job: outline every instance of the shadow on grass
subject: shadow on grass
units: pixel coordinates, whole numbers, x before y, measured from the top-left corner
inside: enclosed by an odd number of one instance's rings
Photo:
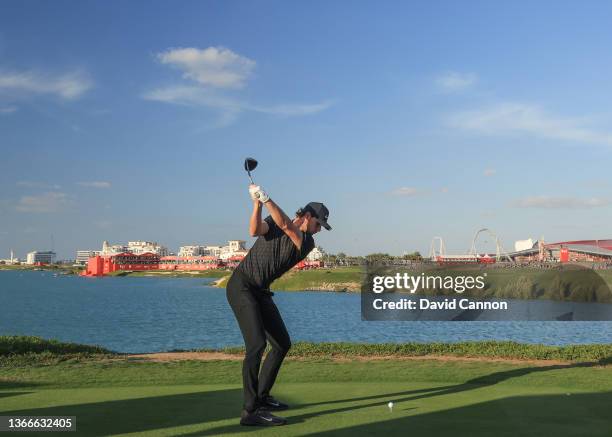
[[[403,431],[412,434],[415,429],[422,430],[421,435],[451,433],[455,436],[465,428],[465,434],[474,435],[481,431],[483,436],[495,433],[497,437],[504,435],[544,435],[548,430],[547,425],[555,429],[554,435],[598,435],[599,426],[607,426],[606,431],[612,429],[608,406],[612,404],[612,393],[594,393],[568,396],[539,396],[513,397],[432,413],[382,421],[366,425],[335,429],[332,434],[357,435],[382,432],[399,433],[406,427]],[[89,436],[102,436],[123,433],[142,432],[233,419],[234,424],[221,426],[182,435],[191,436],[215,435],[232,432],[251,432],[262,431],[259,427],[241,427],[238,422],[242,397],[242,389],[221,390],[99,402],[84,404],[10,411],[10,415],[30,415],[43,416],[66,415],[77,417],[77,430]],[[290,418],[290,424],[300,423],[312,418],[346,412],[357,413],[364,409],[380,406],[385,408],[390,399],[399,407],[401,403],[465,392],[533,373],[598,365],[594,363],[577,363],[573,364],[520,368],[477,377],[461,384],[380,394],[371,396],[339,399],[323,402],[294,405],[298,413],[300,408],[322,406],[323,410],[296,415]],[[362,402],[358,405],[339,406],[339,403]],[[578,423],[582,428],[582,433],[573,433]],[[415,408],[413,404],[401,407]],[[287,433],[292,432],[289,425]]]
[[[0,390],[12,389],[17,388],[32,388],[36,387],[41,386],[44,384],[35,383],[24,381],[14,381],[0,380]]]
[[[295,416],[291,416],[289,424],[299,423],[311,418],[325,415],[348,412],[357,412],[362,409],[380,406],[385,407],[390,400],[397,404],[408,401],[416,401],[422,399],[459,393],[497,384],[504,381],[533,373],[555,370],[590,367],[599,365],[599,363],[587,362],[535,367],[528,367],[499,372],[474,378],[464,383],[452,386],[435,387],[424,389],[382,394],[364,397],[350,398],[323,402],[295,405],[295,408],[362,401],[373,401],[358,405],[353,405],[337,408],[331,408],[320,411]],[[238,431],[242,427],[231,425],[211,429],[195,433],[181,434],[182,437],[213,435]],[[366,429],[349,431],[353,435],[361,435],[360,431],[372,435],[378,433],[378,422]],[[455,425],[449,423],[449,431],[456,435]],[[612,393],[607,393],[607,402],[612,401]],[[600,417],[607,417],[608,412]],[[424,435],[431,435],[428,431]],[[411,422],[415,416],[411,416]]]
[[[12,381],[0,380],[0,390],[8,390],[24,388],[32,388],[43,384],[32,383],[20,381]],[[4,398],[32,393],[31,391],[10,391],[6,392],[0,391],[0,398]],[[1,410],[1,406],[0,404],[0,412]]]
[[[0,399],[2,398],[6,398],[14,396],[23,395],[33,393],[31,392],[0,392]],[[0,413],[2,410],[1,405],[0,407]]]
[[[77,405],[67,405],[54,407],[26,409],[5,412],[10,415],[23,416],[29,415],[36,416],[76,416],[77,432],[82,435],[95,436],[106,436],[115,434],[150,431],[172,427],[190,425],[239,417],[242,403],[242,389],[237,389],[201,392],[90,403]]]
[[[612,433],[612,419],[609,413],[609,406],[612,402],[612,392],[565,395],[513,396],[435,412],[380,421],[372,423],[341,428],[317,433],[320,436],[403,435],[451,436],[456,437],[464,436],[475,437],[494,436],[498,437],[531,436],[537,437],[549,435],[563,437],[609,437]]]

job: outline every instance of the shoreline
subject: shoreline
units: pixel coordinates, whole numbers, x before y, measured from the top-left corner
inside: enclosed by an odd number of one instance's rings
[[[482,274],[486,279],[486,287],[481,290],[474,290],[467,296],[478,299],[491,299],[550,300],[554,301],[596,303],[612,303],[612,270],[581,270],[570,266],[557,269],[518,268],[514,269],[465,269],[461,271],[431,270],[437,275],[451,275],[461,272],[468,275]],[[360,293],[369,272],[363,267],[351,267],[325,268],[295,271],[291,270],[271,284],[271,290],[292,292],[297,291]],[[210,283],[205,285],[217,288],[224,288],[231,274],[230,270],[183,271],[150,270],[146,271],[117,271],[106,276],[113,277],[139,277],[212,279]],[[78,275],[81,270],[75,268],[18,266],[0,266],[0,271],[32,271],[39,270],[64,276]],[[447,296],[454,295],[453,290],[428,289],[416,291],[419,296]],[[424,275],[419,269],[409,270],[414,275]],[[388,290],[402,293],[402,289]]]
[[[493,341],[468,341],[452,343],[429,342],[425,343],[366,343],[344,342],[295,342],[286,358],[297,359],[331,359],[369,361],[382,361],[390,359],[433,359],[449,361],[466,359],[486,361],[491,360],[548,362],[594,362],[604,365],[612,365],[612,343],[596,344],[578,344],[559,346],[491,340]],[[146,353],[116,352],[97,345],[93,345],[65,342],[33,336],[0,336],[0,359],[9,360],[18,358],[35,361],[37,357],[68,359],[86,359],[98,357],[117,359],[168,359],[187,360],[242,359],[244,355],[244,346],[215,349],[200,349],[161,351]]]

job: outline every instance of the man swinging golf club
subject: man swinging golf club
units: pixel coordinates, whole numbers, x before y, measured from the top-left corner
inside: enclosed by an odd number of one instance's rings
[[[246,352],[242,370],[243,376],[244,402],[240,425],[274,426],[287,424],[285,419],[271,414],[271,411],[285,410],[289,407],[269,394],[283,360],[291,345],[290,338],[278,309],[272,299],[273,294],[269,289],[270,284],[306,257],[315,246],[313,236],[323,228],[331,229],[327,222],[329,211],[321,202],[311,202],[299,210],[292,221],[261,187],[252,183],[249,187],[249,192],[254,204],[249,226],[250,235],[259,237],[244,259],[235,270],[227,284],[227,298],[237,320],[245,342]],[[259,371],[267,339],[272,347]],[[244,168],[250,173],[257,163],[248,164],[249,157]],[[262,220],[262,209],[264,205],[270,215]]]

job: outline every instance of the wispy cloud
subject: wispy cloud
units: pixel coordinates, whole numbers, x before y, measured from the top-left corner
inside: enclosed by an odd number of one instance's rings
[[[597,198],[559,197],[549,196],[532,196],[516,200],[512,204],[512,206],[520,208],[560,209],[586,209],[609,206],[611,203],[610,199]]]
[[[393,195],[400,196],[414,196],[418,194],[419,194],[419,190],[417,188],[411,187],[401,187],[391,191],[392,196]]]
[[[229,49],[221,47],[209,47],[205,49],[191,48],[181,48],[171,49],[158,54],[157,58],[161,63],[170,65],[183,71],[183,77],[197,82],[203,85],[222,88],[242,88],[256,66],[256,62],[246,57],[237,54]]]
[[[334,101],[330,100],[316,103],[263,105],[251,103],[239,98],[234,94],[230,95],[225,91],[230,88],[237,89],[244,88],[257,62],[221,47],[209,47],[205,49],[189,48],[170,49],[157,55],[157,59],[164,64],[170,65],[183,71],[183,78],[189,80],[189,84],[169,85],[156,88],[143,93],[142,98],[153,101],[185,106],[210,108],[218,112],[219,117],[214,127],[224,127],[233,123],[241,113],[248,111],[284,117],[309,115],[323,111],[333,105]]]
[[[5,114],[3,115],[10,114],[16,112],[18,108],[15,106],[3,106],[1,107],[0,108],[0,114]]]
[[[612,133],[598,130],[587,127],[587,118],[573,118],[563,117],[549,113],[536,105],[519,103],[503,103],[484,108],[456,113],[449,120],[451,126],[462,129],[482,134],[494,135],[517,134],[525,134],[541,138],[592,144],[612,145]]]
[[[97,227],[101,229],[108,229],[112,226],[112,222],[108,220],[99,220],[94,222],[93,224]]]
[[[38,195],[32,196],[22,196],[19,201],[15,209],[20,212],[41,213],[47,213],[60,211],[65,207],[70,204],[70,199],[66,193],[58,192],[49,192]]]
[[[475,74],[471,73],[449,72],[439,76],[435,79],[435,83],[442,89],[445,91],[458,91],[466,89],[472,86],[477,82],[478,78]]]
[[[84,187],[96,188],[101,189],[106,189],[111,187],[111,183],[106,181],[90,181],[86,182],[78,182],[77,185]]]
[[[58,190],[62,187],[61,186],[57,184],[51,184],[33,181],[29,181],[25,180],[26,181],[19,181],[15,184],[18,186],[30,188],[44,189],[53,190]]]
[[[53,95],[62,99],[69,100],[77,99],[81,96],[93,86],[93,82],[89,76],[83,71],[75,71],[61,75],[53,75],[46,73],[31,71],[16,72],[0,71],[0,93],[11,93],[11,95],[19,95],[44,94]]]
[[[489,177],[495,175],[497,170],[490,168],[484,170],[483,174],[485,177]]]
[[[298,116],[314,114],[327,109],[334,104],[332,100],[314,104],[288,104],[268,106],[260,106],[246,105],[245,108],[253,111],[265,113],[280,116]]]
[[[220,114],[213,127],[219,128],[231,125],[241,113],[248,111],[283,117],[312,115],[325,110],[332,106],[334,102],[330,100],[319,103],[309,104],[287,104],[267,106],[250,104],[241,100],[220,95],[213,91],[201,87],[183,86],[170,86],[149,91],[143,95],[143,99],[185,106],[206,107],[215,110]]]

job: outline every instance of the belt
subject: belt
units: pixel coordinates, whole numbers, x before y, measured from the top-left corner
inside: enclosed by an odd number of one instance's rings
[[[274,296],[274,292],[269,289],[269,287],[263,288],[258,286],[254,284],[252,278],[247,274],[239,269],[235,269],[233,274],[237,275],[242,281],[242,282],[246,284],[249,290],[256,292],[260,292],[266,295]]]

